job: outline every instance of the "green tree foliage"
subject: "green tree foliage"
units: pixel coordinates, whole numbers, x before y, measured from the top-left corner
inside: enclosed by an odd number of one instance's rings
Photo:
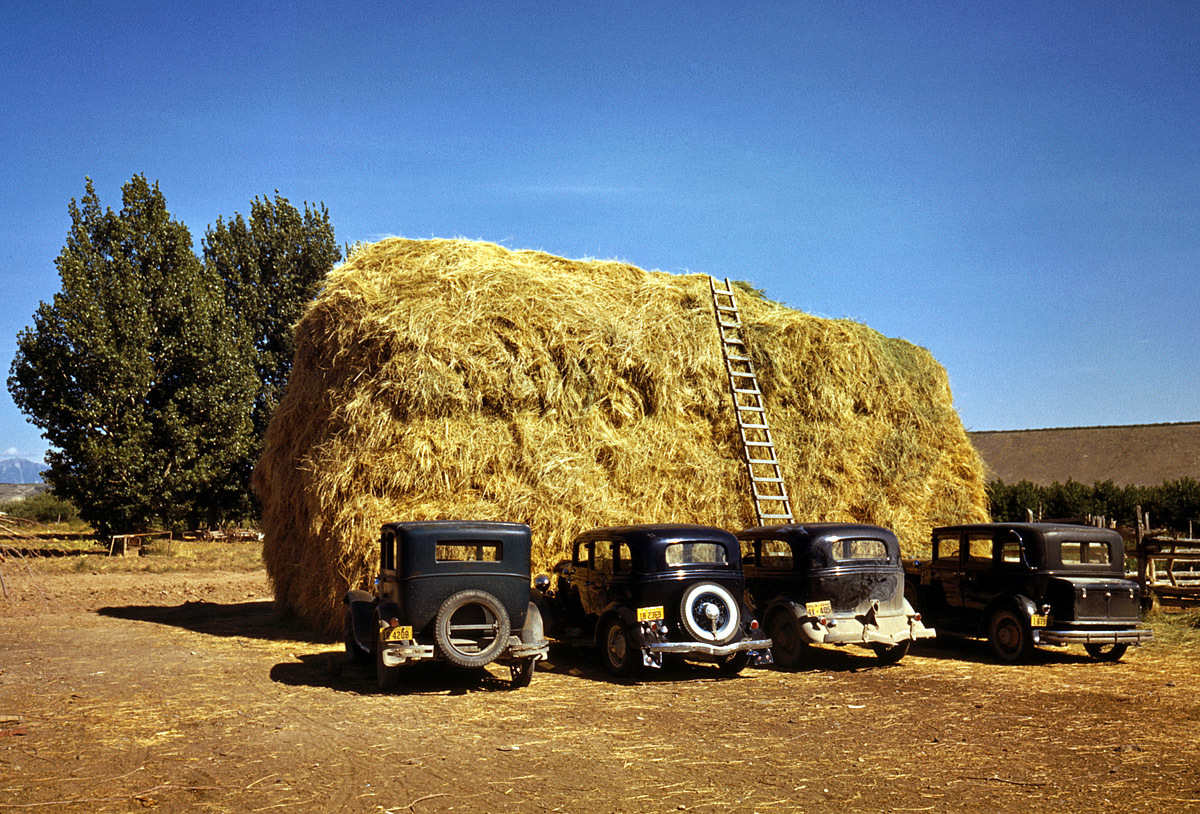
[[[1112,481],[1097,482],[1091,487],[1069,480],[1065,483],[1054,482],[1048,486],[1040,486],[1025,480],[1009,485],[997,479],[987,485],[992,517],[997,521],[1022,521],[1026,519],[1026,510],[1032,510],[1036,516],[1051,518],[1081,517],[1089,514],[1103,516],[1122,525],[1133,526],[1136,522],[1137,506],[1150,513],[1153,525],[1181,532],[1187,532],[1189,521],[1200,522],[1200,481],[1189,477],[1165,482],[1157,487],[1126,486],[1121,488]]]
[[[252,412],[255,439],[236,469],[249,507],[250,501],[249,477],[261,451],[263,437],[277,406],[290,373],[294,349],[293,329],[307,303],[314,298],[325,275],[342,258],[325,206],[310,208],[306,202],[302,213],[277,191],[274,200],[254,199],[248,220],[239,214],[227,223],[221,219],[207,232],[202,246],[206,266],[224,281],[227,302],[234,315],[238,340],[251,349],[258,380]]]
[[[27,498],[0,503],[0,513],[44,523],[72,522],[78,519],[78,510],[74,504],[57,496],[50,492],[41,492]]]
[[[238,504],[242,489],[230,472],[251,444],[250,408],[254,390],[254,370],[244,347],[236,341],[220,278],[202,265],[194,251],[188,228],[170,217],[163,194],[139,174],[122,188],[122,211],[103,210],[89,178],[82,202],[69,204],[72,223],[67,242],[56,261],[62,290],[35,312],[33,326],[21,331],[7,384],[16,404],[32,419],[52,446],[46,478],[56,493],[79,507],[79,514],[102,534],[221,522]]]

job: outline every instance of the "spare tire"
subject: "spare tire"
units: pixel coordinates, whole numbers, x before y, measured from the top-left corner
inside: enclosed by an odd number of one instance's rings
[[[727,644],[741,631],[740,604],[728,589],[714,582],[699,582],[688,588],[683,595],[680,608],[681,621],[687,633],[696,641],[719,645]]]
[[[476,589],[467,589],[452,595],[441,604],[435,620],[434,637],[438,649],[447,660],[460,667],[469,668],[483,667],[498,658],[507,648],[511,631],[511,622],[508,614],[500,600],[488,592]]]

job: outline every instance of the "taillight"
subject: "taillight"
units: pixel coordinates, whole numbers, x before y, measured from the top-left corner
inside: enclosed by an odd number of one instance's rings
[[[759,629],[759,624],[757,620],[751,620],[749,627],[750,627],[750,630],[755,631]]]

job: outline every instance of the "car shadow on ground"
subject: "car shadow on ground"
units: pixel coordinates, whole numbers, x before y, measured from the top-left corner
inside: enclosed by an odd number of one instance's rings
[[[600,683],[621,684],[667,683],[692,680],[733,681],[752,673],[760,668],[748,666],[740,674],[722,674],[714,664],[687,661],[680,658],[668,658],[661,668],[643,667],[630,677],[617,677],[610,674],[601,665],[600,658],[594,648],[573,644],[554,643],[551,647],[549,659],[538,664],[537,671],[570,676]]]
[[[1006,664],[993,655],[987,640],[953,636],[940,636],[935,639],[915,642],[908,655],[926,658],[998,665]],[[1100,663],[1083,653],[1060,647],[1035,647],[1027,660],[1018,664],[1024,666],[1032,666],[1058,664]]]
[[[398,687],[394,690],[385,691],[378,689],[374,664],[351,660],[343,650],[297,656],[297,661],[282,662],[271,668],[270,677],[273,681],[290,686],[318,687],[361,695],[463,695],[480,692],[506,692],[512,690],[507,668],[499,665],[476,669],[463,669],[444,662],[425,661],[403,666],[400,671]]]
[[[296,621],[279,615],[269,599],[228,604],[200,601],[189,601],[177,606],[139,605],[104,607],[97,610],[96,614],[113,618],[140,621],[180,628],[203,634],[225,637],[240,637],[276,641],[292,641],[313,644],[323,644],[335,641],[333,637],[319,634]]]

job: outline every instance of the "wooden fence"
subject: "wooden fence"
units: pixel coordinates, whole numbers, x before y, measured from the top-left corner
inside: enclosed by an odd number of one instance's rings
[[[1156,530],[1151,527],[1150,516],[1137,507],[1136,547],[1138,567],[1137,576],[1144,600],[1151,605],[1187,606],[1200,604],[1200,539],[1195,539],[1189,523],[1189,535],[1183,538],[1169,536],[1165,530]]]

